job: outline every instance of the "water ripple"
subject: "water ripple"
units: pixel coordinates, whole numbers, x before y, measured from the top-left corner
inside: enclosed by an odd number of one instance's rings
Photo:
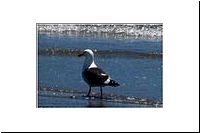
[[[154,99],[140,98],[132,96],[126,96],[114,94],[108,94],[104,93],[103,95],[103,99],[100,98],[100,94],[98,93],[92,93],[91,97],[87,97],[87,92],[77,90],[73,89],[54,88],[44,87],[39,87],[38,89],[38,93],[39,97],[43,97],[60,98],[72,99],[85,100],[96,101],[117,103],[128,104],[133,104],[142,105],[145,107],[162,107],[163,105],[161,101],[153,100]]]
[[[93,49],[94,52],[96,56],[105,57],[120,57],[125,58],[123,57],[129,58],[133,57],[144,58],[144,57],[151,58],[162,58],[162,53],[156,52],[139,52],[124,50],[101,50]],[[47,56],[76,56],[85,50],[83,49],[71,49],[55,48],[42,48],[38,50],[38,54],[40,55]]]

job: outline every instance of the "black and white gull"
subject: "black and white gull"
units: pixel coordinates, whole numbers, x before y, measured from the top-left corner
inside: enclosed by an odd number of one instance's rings
[[[100,87],[101,95],[101,99],[102,97],[102,87],[106,86],[110,86],[114,87],[119,86],[119,83],[115,82],[117,81],[112,80],[110,76],[106,74],[103,70],[98,67],[97,66],[94,61],[94,54],[92,50],[88,49],[87,49],[82,52],[82,53],[78,55],[79,57],[84,56],[85,56],[85,59],[82,70],[82,76],[84,80],[89,86],[89,90],[87,96],[90,96],[91,91],[91,87]]]

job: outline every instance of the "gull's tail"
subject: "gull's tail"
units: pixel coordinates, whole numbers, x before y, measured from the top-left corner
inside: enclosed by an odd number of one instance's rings
[[[113,80],[109,80],[111,81],[108,83],[109,86],[116,87],[120,85],[119,83]]]

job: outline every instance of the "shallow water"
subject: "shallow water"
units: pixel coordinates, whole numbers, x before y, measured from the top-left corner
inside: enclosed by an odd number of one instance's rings
[[[155,107],[157,106],[149,105],[138,104],[130,103],[120,102],[112,101],[101,99],[96,99],[92,97],[90,98],[80,98],[74,97],[76,98],[59,97],[52,97],[39,95],[39,101],[40,103],[38,107],[45,108],[53,108],[57,107],[61,108],[66,107],[73,107],[82,108],[86,107],[95,108],[110,107],[114,108],[119,107],[151,107]]]
[[[132,57],[130,58],[113,56],[96,56],[95,58],[96,64],[108,73],[112,78],[120,83],[120,86],[115,88],[111,87],[104,87],[103,90],[104,95],[109,94],[117,95],[116,99],[110,101],[107,99],[102,100],[102,99],[95,98],[91,99],[83,96],[87,93],[88,89],[87,84],[83,80],[81,76],[81,71],[84,60],[84,58],[79,58],[75,56],[46,56],[38,55],[38,87],[45,88],[52,88],[52,91],[48,91],[48,93],[43,89],[42,91],[38,91],[38,107],[156,107],[153,105],[145,104],[141,104],[136,102],[132,103],[127,102],[121,97],[130,98],[135,98],[144,99],[147,101],[154,101],[153,103],[158,102],[162,104],[162,58]],[[143,40],[107,38],[92,37],[70,36],[62,34],[38,34],[38,49],[47,48],[84,49],[88,48],[100,50],[118,50],[125,51],[125,50],[141,52],[157,52],[162,53],[162,40]],[[63,90],[76,90],[82,93],[69,92],[62,94],[57,95],[57,92],[53,90],[57,88]],[[99,94],[99,88],[97,87],[92,89],[93,93],[93,97]],[[118,99],[123,99],[124,101],[120,103]],[[68,97],[63,95],[71,95]]]

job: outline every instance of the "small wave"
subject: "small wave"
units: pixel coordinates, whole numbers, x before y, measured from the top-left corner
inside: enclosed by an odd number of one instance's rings
[[[94,52],[96,56],[105,57],[139,57],[144,58],[142,57],[155,58],[162,58],[162,53],[156,52],[139,52],[123,50],[101,50],[93,49]],[[38,50],[38,54],[44,56],[76,56],[82,52],[83,52],[83,49],[68,49],[54,48],[56,49],[52,48],[43,48]]]
[[[103,99],[100,98],[100,94],[99,93],[95,93],[93,92],[91,97],[87,97],[87,92],[75,90],[73,89],[69,89],[55,88],[43,87],[39,87],[38,90],[38,94],[39,96],[48,97],[52,97],[72,99],[87,100],[99,100],[107,102],[119,103],[130,104],[134,104],[143,105],[147,107],[163,107],[163,105],[161,101],[150,99],[144,98],[140,98],[132,96],[133,97],[120,95],[114,94],[108,94],[104,93],[103,95]]]
[[[37,26],[38,32],[42,33],[46,33],[50,32],[63,34],[81,36],[86,36],[90,35],[97,36],[110,37],[121,38],[125,38],[144,39],[160,39],[162,38],[162,34],[163,26],[162,24],[42,24],[38,23]]]

